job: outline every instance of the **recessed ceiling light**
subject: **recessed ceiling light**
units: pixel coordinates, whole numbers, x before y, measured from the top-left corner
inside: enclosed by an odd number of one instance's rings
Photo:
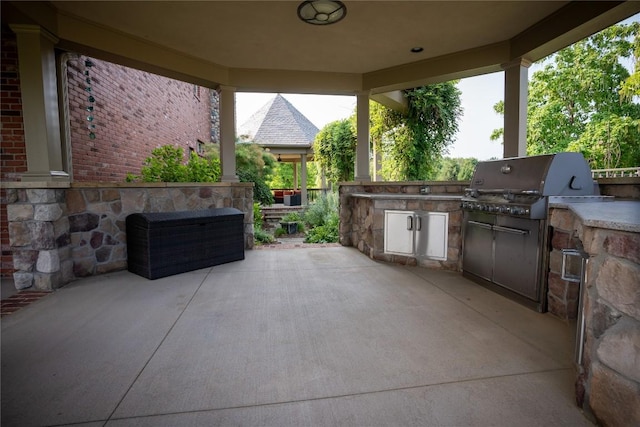
[[[409,50],[413,53],[419,53],[423,51],[424,50],[423,47],[414,47]]]

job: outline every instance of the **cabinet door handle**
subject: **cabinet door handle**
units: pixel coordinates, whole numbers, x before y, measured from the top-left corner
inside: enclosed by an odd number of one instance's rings
[[[411,216],[407,216],[407,230],[413,230],[413,217]]]
[[[416,216],[416,230],[419,231],[421,230],[422,223],[422,219],[419,215],[417,218]]]

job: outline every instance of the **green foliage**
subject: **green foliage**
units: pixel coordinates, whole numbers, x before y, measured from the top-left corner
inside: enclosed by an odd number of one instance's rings
[[[283,216],[282,218],[282,222],[299,222],[303,221],[303,219],[300,213],[296,211],[292,212],[290,212]]]
[[[276,162],[272,155],[264,150],[257,144],[245,143],[236,144],[236,172],[241,182],[254,182],[254,200],[263,205],[269,205],[273,204],[274,200],[269,187],[266,182],[272,175]]]
[[[186,167],[183,163],[183,149],[180,147],[176,147],[169,145],[156,148],[152,151],[152,155],[145,160],[144,165],[141,169],[141,179],[145,182],[187,182],[186,178],[187,174]]]
[[[280,237],[286,234],[287,234],[287,230],[286,230],[283,228],[276,228],[274,232],[274,236],[277,238],[278,237]]]
[[[437,161],[451,144],[458,129],[458,121],[462,113],[459,89],[456,87],[457,81],[425,86],[405,91],[408,103],[408,112],[402,113],[374,104],[370,107],[370,129],[375,148],[381,152],[383,157],[382,176],[389,180],[425,180],[432,173]]]
[[[478,160],[474,158],[453,158],[445,157],[439,160],[431,179],[439,181],[467,181],[471,180],[475,167],[478,162]]]
[[[356,138],[352,124],[349,119],[344,119],[327,124],[316,136],[314,144],[314,151],[316,159],[325,170],[328,181],[335,184],[342,181],[351,181],[354,177]]]
[[[146,159],[142,168],[140,177],[132,174],[127,174],[127,182],[140,180],[144,182],[215,182],[219,180],[220,172],[220,166],[219,159],[215,158],[204,159],[192,152],[187,165],[183,163],[184,154],[182,148],[166,145],[153,150],[151,156]]]
[[[220,162],[218,158],[205,158],[201,157],[192,151],[186,167],[187,171],[187,182],[218,182],[221,174]]]
[[[270,234],[263,230],[259,228],[254,228],[254,242],[265,244],[273,243],[274,241],[274,237]]]
[[[337,213],[332,213],[328,218],[324,225],[317,226],[310,230],[305,238],[305,243],[334,243],[339,241],[339,217]]]
[[[304,219],[310,228],[305,239],[305,243],[333,243],[338,241],[339,237],[339,216],[338,207],[339,201],[338,194],[333,192],[320,197],[312,204],[307,207],[304,214]]]
[[[628,25],[615,25],[558,52],[547,59],[544,69],[534,73],[529,84],[527,154],[532,155],[560,152],[570,150],[582,151],[592,162],[592,168],[630,167],[638,165],[638,121],[640,117],[640,106],[633,99],[638,93],[636,82],[638,70],[631,76],[620,60],[638,52],[640,23],[636,22]],[[502,135],[496,132],[497,139]]]
[[[305,210],[304,215],[304,220],[311,228],[324,225],[327,221],[332,213],[338,213],[338,207],[339,201],[338,194],[334,192],[331,192],[325,195],[321,195],[314,203],[309,205]]]
[[[262,229],[263,224],[263,220],[262,211],[259,203],[254,202],[253,205],[253,211],[254,227],[258,229]]]

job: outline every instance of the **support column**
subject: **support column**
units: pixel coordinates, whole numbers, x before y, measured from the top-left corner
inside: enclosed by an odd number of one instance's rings
[[[307,154],[302,154],[301,157],[301,203],[303,206],[308,204],[307,181]]]
[[[505,71],[504,122],[504,133],[503,158],[526,156],[527,132],[527,112],[528,90],[528,69],[531,64],[528,60],[521,58],[517,60],[501,66]]]
[[[62,155],[58,102],[58,95],[54,46],[58,43],[58,39],[39,26],[35,25],[10,25],[11,29],[16,33],[22,96],[22,103],[27,161],[27,172],[22,175],[22,181],[69,181],[69,174],[63,170]]]
[[[370,162],[369,158],[370,154],[369,131],[369,92],[357,94],[357,141],[356,150],[355,173],[355,181],[371,181],[369,166]]]
[[[236,174],[235,145],[235,88],[226,86],[220,86],[218,90],[219,94],[220,126],[220,158],[222,171],[221,182],[238,182],[239,178]]]

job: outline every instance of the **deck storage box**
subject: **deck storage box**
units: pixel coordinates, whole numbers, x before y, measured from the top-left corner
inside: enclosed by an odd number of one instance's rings
[[[206,210],[157,213],[135,213],[126,217],[128,263],[128,271],[150,279],[155,279],[171,275],[244,259],[244,212],[233,208],[219,208]]]

